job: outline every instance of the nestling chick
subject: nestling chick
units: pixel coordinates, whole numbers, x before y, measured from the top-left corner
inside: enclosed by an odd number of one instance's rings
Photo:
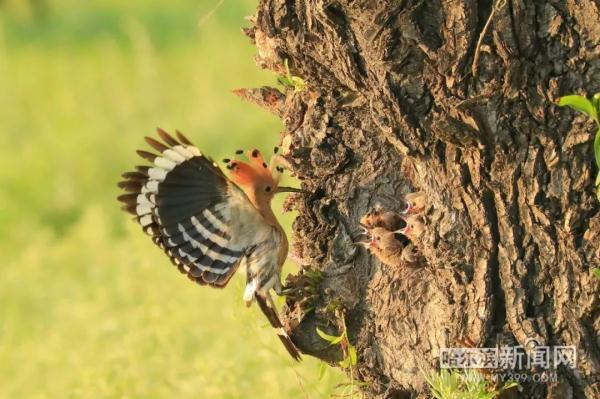
[[[401,266],[401,261],[402,253],[404,249],[404,243],[399,240],[395,232],[386,230],[385,228],[380,227],[376,227],[370,230],[371,241],[369,243],[369,250],[383,263],[390,266]]]
[[[421,215],[410,215],[405,217],[406,227],[398,230],[395,232],[402,234],[412,241],[414,244],[422,234],[425,228],[423,219]]]
[[[411,243],[407,244],[402,251],[401,258],[402,262],[406,265],[411,267],[420,264],[423,258],[417,248]]]
[[[368,230],[368,241],[358,243],[363,245],[384,264],[394,267],[400,267],[402,264],[402,253],[408,241],[394,232],[381,227],[377,227]]]
[[[370,230],[371,241],[370,244],[382,250],[390,251],[391,252],[400,250],[404,248],[405,240],[402,240],[402,237],[397,236],[394,231],[388,231],[387,229],[380,227],[376,227]]]
[[[424,193],[419,191],[420,192],[415,192],[406,194],[405,199],[407,206],[402,213],[405,214],[415,214],[423,212],[425,210],[426,202],[426,197]]]
[[[361,218],[360,223],[363,226],[368,229],[372,229],[378,227],[384,228],[389,231],[394,231],[405,226],[406,225],[404,221],[401,216],[396,213],[392,211],[386,211],[380,206],[376,206],[375,208]]]
[[[418,249],[414,244],[424,231],[424,218],[419,214],[399,215],[391,211],[386,211],[378,206],[361,218],[360,223],[364,230],[363,236],[368,240],[356,243],[363,245],[384,264],[394,267],[409,266],[414,266],[421,263],[422,257]],[[410,208],[408,212],[414,212],[423,209],[423,201],[424,196],[419,193],[419,195],[409,195],[409,199],[417,201],[409,203],[417,207]]]

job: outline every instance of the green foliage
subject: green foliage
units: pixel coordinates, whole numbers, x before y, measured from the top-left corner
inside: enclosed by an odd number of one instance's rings
[[[271,328],[261,328],[265,318],[255,306],[247,310],[241,301],[245,276],[235,276],[224,291],[194,285],[177,271],[117,203],[119,175],[140,161],[133,151],[145,145],[142,136],[152,134],[157,125],[169,130],[180,129],[205,151],[218,159],[231,155],[237,148],[273,148],[277,143],[281,122],[230,95],[231,88],[264,85],[273,75],[255,67],[252,57],[256,50],[238,30],[244,18],[256,9],[256,0],[227,0],[199,30],[197,22],[217,1],[161,0],[102,0],[98,1],[52,0],[47,17],[36,23],[12,8],[17,1],[0,2],[0,196],[0,398],[209,398],[329,398],[344,377],[333,371],[317,381],[319,362],[308,356],[298,366],[288,356]],[[281,221],[289,231],[293,215],[284,214]],[[281,210],[282,196],[274,206]]]
[[[341,341],[345,338],[343,334],[339,336],[335,336],[324,333],[321,329],[317,327],[316,330],[319,336],[323,339],[327,341],[332,345],[340,344]]]
[[[591,101],[584,96],[578,95],[570,95],[564,96],[559,100],[559,106],[568,106],[575,110],[583,113],[598,123],[598,111]]]
[[[285,59],[284,63],[284,67],[286,72],[286,74],[282,76],[279,76],[277,80],[279,84],[284,86],[293,88],[295,92],[301,92],[306,89],[306,85],[305,81],[301,78],[296,76],[291,75],[288,64],[288,59]]]
[[[599,128],[596,134],[596,136],[594,142],[594,150],[596,162],[597,165],[600,169],[600,125],[599,123]],[[598,187],[600,179],[600,174],[599,174],[596,179],[596,184]]]
[[[596,277],[596,278],[600,279],[600,268],[595,268],[594,267],[593,272]]]
[[[559,101],[558,106],[568,106],[586,115],[596,122],[598,129],[595,136],[594,143],[594,153],[596,164],[600,170],[600,93],[596,93],[591,100],[584,96],[578,95],[570,95],[562,97]],[[600,202],[600,171],[595,181],[598,199]]]
[[[354,367],[357,363],[357,354],[356,347],[350,343],[347,333],[347,330],[343,314],[340,318],[342,322],[342,332],[340,336],[335,336],[327,334],[317,327],[316,330],[317,334],[331,345],[340,345],[342,351],[344,356],[342,360],[338,363],[341,368],[346,369]]]
[[[366,383],[362,383],[354,381],[354,368],[357,363],[357,351],[355,346],[350,343],[348,336],[345,317],[340,307],[335,312],[341,322],[342,328],[342,333],[338,336],[331,335],[324,332],[318,327],[316,329],[317,334],[331,345],[340,345],[340,348],[343,354],[343,359],[337,363],[338,365],[349,372],[350,378],[349,383],[338,384],[338,387],[344,388],[343,392],[338,396],[346,397],[363,396],[357,388],[368,385]],[[320,379],[325,372],[326,364],[322,363],[319,372]]]
[[[479,372],[473,369],[466,369],[462,371],[447,369],[442,369],[438,372],[433,372],[429,374],[423,374],[430,388],[432,396],[436,399],[494,399],[504,391],[518,385],[515,381],[507,381],[499,389],[494,389],[483,377]]]

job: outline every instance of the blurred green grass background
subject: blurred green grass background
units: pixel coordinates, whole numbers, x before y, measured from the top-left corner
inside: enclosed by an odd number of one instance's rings
[[[277,144],[280,123],[272,116],[230,94],[232,89],[274,84],[275,76],[254,66],[254,48],[240,32],[244,15],[253,15],[257,0],[226,0],[211,14],[218,1],[164,0],[58,0],[50,1],[0,0],[0,293],[0,398],[329,398],[341,376],[330,371],[319,381],[317,361],[307,358],[298,366],[289,358],[259,312],[242,306],[243,276],[237,276],[224,291],[195,286],[175,270],[161,252],[118,207],[116,183],[120,174],[139,162],[133,150],[143,146],[142,136],[152,134],[157,126],[182,130],[204,151],[220,159],[240,148],[256,147],[266,150]],[[288,214],[283,222],[289,228],[292,216]]]

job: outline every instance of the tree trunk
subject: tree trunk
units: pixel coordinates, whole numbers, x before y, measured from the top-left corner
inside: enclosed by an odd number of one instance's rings
[[[554,104],[562,94],[600,92],[600,1],[451,0],[389,1],[261,0],[251,28],[244,30],[257,44],[259,65],[282,74],[286,58],[292,74],[306,81],[306,91],[286,89],[284,93],[267,88],[239,92],[283,117],[282,148],[295,174],[313,194],[293,204],[300,213],[295,223],[292,250],[303,270],[288,280],[293,285],[308,285],[315,269],[323,273],[315,295],[309,297],[306,290],[287,299],[286,318],[301,351],[331,362],[339,358],[339,350],[318,337],[315,328],[340,333],[340,323],[332,310],[343,309],[350,339],[358,350],[358,363],[352,371],[370,397],[386,398],[422,397],[427,391],[422,372],[436,369],[441,348],[462,346],[467,339],[479,347],[510,345],[571,345],[577,346],[577,369],[559,368],[556,383],[523,382],[519,398],[600,398],[599,285],[591,270],[599,266],[600,208],[594,192],[593,123],[586,118]],[[401,268],[385,265],[351,242],[360,231],[358,221],[377,204],[394,212],[403,209],[405,193],[416,191],[427,193],[426,226],[417,246],[424,259],[418,268]]]

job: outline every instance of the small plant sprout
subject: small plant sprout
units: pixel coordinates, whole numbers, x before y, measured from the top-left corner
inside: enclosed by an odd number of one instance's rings
[[[475,369],[466,369],[462,371],[451,369],[442,369],[438,372],[422,373],[429,386],[433,398],[438,399],[492,399],[497,398],[502,392],[519,385],[514,381],[507,381],[499,388],[495,388]]]
[[[288,64],[288,60],[287,57],[284,61],[285,75],[281,76],[277,78],[278,83],[284,86],[294,88],[294,92],[298,93],[303,91],[306,89],[306,85],[305,81],[301,78],[296,76],[291,75]]]
[[[310,269],[305,269],[301,274],[294,276],[289,275],[285,283],[292,288],[285,289],[283,293],[286,297],[297,304],[302,310],[302,317],[307,314],[315,310],[316,304],[320,297],[319,287],[324,277],[322,271]]]
[[[594,144],[594,152],[596,164],[600,170],[600,92],[594,95],[591,100],[584,96],[578,95],[570,95],[560,98],[558,105],[561,106],[567,106],[586,115],[594,120],[598,127],[595,137]],[[596,177],[595,184],[598,201],[600,201],[600,171]]]
[[[356,365],[357,361],[357,354],[356,347],[349,342],[345,320],[345,317],[341,313],[340,319],[342,323],[342,331],[341,335],[335,336],[327,334],[317,327],[317,332],[319,336],[330,343],[330,345],[340,345],[343,355],[343,359],[338,363],[341,368],[346,369],[351,368]]]
[[[363,385],[362,383],[356,384],[354,380],[354,368],[357,363],[357,351],[355,346],[350,343],[348,336],[344,314],[337,308],[336,314],[341,321],[342,327],[341,334],[338,336],[327,334],[317,327],[316,330],[318,335],[331,345],[339,345],[342,351],[343,356],[342,360],[337,363],[343,369],[349,370],[350,380],[349,384],[345,384],[348,391],[341,396],[352,397],[355,395],[357,387]],[[319,370],[319,376],[321,379],[325,372],[325,363],[322,364]]]

